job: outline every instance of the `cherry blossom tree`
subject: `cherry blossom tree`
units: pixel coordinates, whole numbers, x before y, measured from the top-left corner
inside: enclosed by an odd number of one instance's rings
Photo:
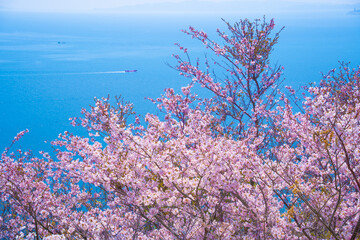
[[[228,28],[228,33],[218,30],[216,31],[223,42],[222,44],[210,39],[205,32],[197,30],[192,27],[188,30],[184,30],[185,33],[199,40],[216,55],[218,59],[205,60],[205,70],[201,70],[199,59],[196,64],[192,64],[186,48],[182,47],[178,44],[180,48],[186,55],[186,61],[178,55],[175,56],[179,63],[177,67],[181,75],[192,78],[192,82],[198,83],[204,88],[208,89],[214,96],[211,100],[212,111],[218,116],[219,120],[224,127],[222,133],[227,132],[234,137],[241,137],[244,133],[248,126],[253,125],[259,129],[264,120],[260,113],[271,108],[274,103],[274,97],[279,89],[281,82],[282,66],[271,66],[269,58],[274,46],[278,42],[279,35],[283,28],[279,32],[272,34],[275,25],[273,19],[268,23],[265,18],[262,20],[258,19],[252,22],[247,19],[241,20],[233,25],[224,21]],[[218,77],[219,74],[215,74],[214,69],[221,70],[221,75],[225,71],[227,74],[225,78]]]
[[[319,84],[307,87],[300,113],[295,111],[289,97],[280,91],[281,67],[270,67],[269,56],[280,34],[273,34],[274,22],[242,20],[233,26],[227,23],[230,36],[218,30],[223,45],[210,39],[206,33],[190,28],[186,33],[198,39],[219,59],[210,65],[210,58],[192,64],[186,48],[179,45],[185,57],[175,55],[180,73],[192,79],[179,93],[169,88],[154,102],[163,113],[162,117],[148,113],[143,120],[134,113],[132,105],[117,97],[114,105],[109,98],[95,99],[95,104],[89,110],[83,109],[83,117],[73,119],[72,124],[85,128],[89,134],[85,138],[65,131],[52,143],[55,153],[51,156],[45,152],[36,157],[30,152],[5,150],[1,157],[0,193],[1,203],[0,231],[2,239],[357,239],[360,228],[359,206],[360,78],[360,68],[352,69],[346,64],[326,75]],[[194,89],[196,83],[213,93],[210,98],[199,96]],[[221,80],[217,71],[224,69],[227,75]],[[14,138],[14,144],[27,132],[21,132]]]
[[[342,64],[338,73],[334,70],[324,77],[319,86],[313,86],[308,89],[310,96],[306,97],[303,106],[304,113],[293,113],[290,103],[285,99],[285,107],[278,107],[278,121],[275,129],[279,145],[271,150],[271,154],[275,160],[270,164],[272,170],[278,174],[272,180],[282,179],[275,186],[275,193],[284,204],[286,209],[284,214],[291,221],[295,222],[298,228],[307,238],[326,239],[356,239],[360,229],[359,204],[358,200],[360,187],[359,180],[359,138],[360,122],[359,111],[360,69],[349,69],[348,64]]]

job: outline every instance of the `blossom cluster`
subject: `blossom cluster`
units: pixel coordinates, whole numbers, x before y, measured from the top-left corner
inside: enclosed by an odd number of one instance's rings
[[[208,70],[203,71],[198,63],[194,65],[176,55],[178,71],[192,80],[177,93],[171,88],[165,90],[165,94],[153,101],[164,114],[158,115],[148,113],[143,120],[134,114],[132,105],[117,98],[116,104],[111,104],[109,98],[95,99],[95,105],[88,110],[83,109],[83,118],[72,118],[72,124],[84,128],[89,136],[78,136],[66,131],[52,142],[55,154],[42,153],[38,156],[19,150],[14,154],[7,149],[0,158],[0,238],[7,239],[356,239],[360,230],[360,68],[351,70],[346,63],[326,75],[320,83],[307,88],[300,111],[295,111],[291,97],[297,93],[290,88],[289,96],[278,89],[281,81],[281,67],[270,68],[269,55],[278,38],[278,33],[272,38],[273,20],[269,22],[242,20],[233,26],[227,24],[231,35],[217,31],[225,42],[223,46],[210,39],[206,33],[190,28],[187,33],[203,42],[216,55],[227,62],[229,77],[221,81]],[[213,93],[212,98],[201,98],[194,89],[196,83]],[[16,142],[26,132],[21,132],[15,138]]]

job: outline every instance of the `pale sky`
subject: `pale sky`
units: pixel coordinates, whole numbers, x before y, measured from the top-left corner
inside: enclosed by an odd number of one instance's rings
[[[189,10],[204,11],[210,11],[212,7],[214,11],[219,8],[223,11],[238,11],[249,9],[263,11],[265,7],[274,9],[289,8],[310,8],[313,6],[321,7],[326,6],[333,7],[340,6],[347,6],[351,8],[359,6],[360,0],[0,0],[0,10],[5,11],[40,12],[54,12],[77,13],[98,13],[111,11],[112,12],[124,12],[128,11],[133,12],[137,11],[142,12],[150,11],[164,12],[175,9],[185,11]]]

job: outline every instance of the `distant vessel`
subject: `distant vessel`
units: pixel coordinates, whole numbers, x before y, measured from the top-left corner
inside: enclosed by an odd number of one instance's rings
[[[135,72],[137,72],[137,70],[125,70],[126,73]]]
[[[347,14],[354,15],[360,15],[360,10],[355,8],[353,8],[355,9]]]

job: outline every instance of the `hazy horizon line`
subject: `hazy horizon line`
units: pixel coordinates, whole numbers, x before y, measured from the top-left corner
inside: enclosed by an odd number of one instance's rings
[[[221,0],[148,0],[133,0],[132,3],[112,0],[104,0],[100,3],[95,1],[79,0],[66,0],[51,2],[51,4],[45,0],[13,0],[9,2],[5,0],[0,0],[0,12],[18,13],[55,13],[78,14],[136,14],[217,14],[221,13],[225,14],[269,12],[280,13],[312,12],[337,11],[343,9],[351,10],[355,7],[360,8],[360,0],[312,0],[273,0],[269,1],[265,0]]]

